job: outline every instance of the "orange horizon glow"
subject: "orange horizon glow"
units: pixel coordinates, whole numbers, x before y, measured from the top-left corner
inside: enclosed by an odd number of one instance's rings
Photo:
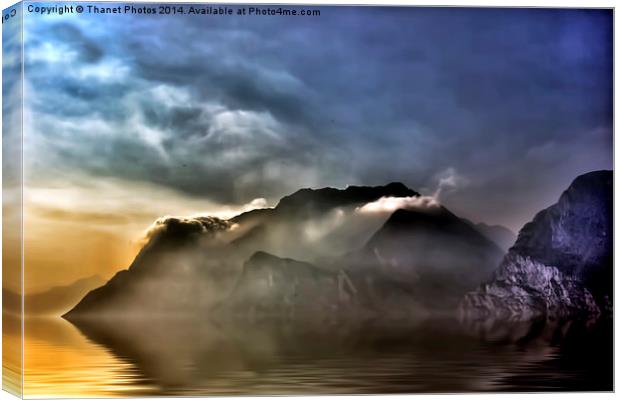
[[[102,179],[96,183],[88,182],[84,184],[57,184],[53,186],[26,186],[24,192],[24,246],[25,250],[24,271],[25,278],[24,293],[42,292],[52,287],[68,285],[80,279],[97,275],[107,280],[119,270],[127,269],[141,248],[146,230],[159,218],[172,215],[179,216],[208,215],[229,218],[242,212],[267,206],[266,199],[255,199],[250,203],[240,206],[216,204],[153,185],[141,184],[114,179]],[[7,286],[14,291],[19,291],[18,287]]]

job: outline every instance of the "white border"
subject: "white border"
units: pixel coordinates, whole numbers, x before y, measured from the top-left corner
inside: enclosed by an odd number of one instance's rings
[[[503,2],[488,0],[469,1],[463,0],[438,1],[434,0],[424,0],[419,2],[403,0],[271,0],[227,0],[217,2],[231,4],[251,4],[280,3],[284,4],[349,5],[393,5],[416,6],[459,6],[482,7],[547,7],[570,8],[615,8],[615,1],[605,0],[578,1],[574,0],[533,0],[507,1]],[[577,393],[565,392],[554,394],[485,394],[463,395],[384,395],[372,396],[372,398],[383,399],[412,398],[424,400],[433,400],[446,399],[446,396],[456,396],[460,399],[468,400],[498,397],[507,400],[516,400],[541,398],[559,400],[595,399],[606,399],[615,397],[614,393]],[[617,227],[619,218],[617,212],[619,203],[618,194],[618,175],[614,173],[614,249],[620,249]],[[340,399],[355,400],[368,396],[303,396],[307,400],[327,400]],[[618,68],[615,55],[618,54],[618,32],[614,29],[614,77],[617,76]],[[618,258],[615,254],[614,269],[614,288],[619,287],[620,274],[618,268]],[[156,1],[142,0],[132,0],[136,2],[150,3],[155,2],[163,2],[206,3],[199,0]],[[4,391],[0,391],[0,400],[11,400],[17,398]],[[5,9],[17,2],[9,0],[0,0],[1,9]],[[247,400],[262,400],[266,398],[292,398],[287,396],[278,397],[241,397]],[[614,116],[618,114],[618,105],[615,100],[616,82],[614,78]],[[614,339],[618,339],[618,322],[614,319]],[[614,361],[614,383],[617,384],[619,374]],[[614,133],[614,155],[618,154],[619,146]],[[618,347],[614,345],[614,360],[618,359]],[[617,132],[617,121],[614,117],[614,132]],[[166,397],[166,399],[183,399],[180,397]],[[614,171],[618,170],[614,156]],[[216,399],[229,399],[229,397],[220,397]],[[78,2],[89,3],[87,0]],[[614,26],[615,28],[615,11],[614,13]],[[148,398],[135,398],[141,400]],[[0,108],[2,103],[0,98]],[[0,64],[2,59],[0,55]]]

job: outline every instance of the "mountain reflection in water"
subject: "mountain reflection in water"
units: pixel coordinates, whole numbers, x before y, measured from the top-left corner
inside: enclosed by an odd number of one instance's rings
[[[585,322],[571,321],[539,321],[528,323],[467,324],[452,320],[434,320],[405,325],[368,324],[353,326],[304,326],[283,324],[219,325],[206,321],[175,319],[114,320],[106,322],[81,321],[74,324],[57,319],[27,319],[25,343],[25,397],[89,397],[146,395],[287,394],[344,394],[443,392],[601,390],[613,390],[613,352],[612,321]]]

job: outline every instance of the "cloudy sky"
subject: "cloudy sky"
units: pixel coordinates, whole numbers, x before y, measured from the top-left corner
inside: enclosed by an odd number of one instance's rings
[[[32,265],[68,272],[56,279],[67,281],[77,262],[87,264],[81,274],[102,271],[103,276],[127,265],[133,256],[130,243],[156,216],[204,213],[229,213],[259,204],[274,205],[279,198],[302,187],[345,186],[352,184],[377,185],[398,180],[425,194],[434,194],[442,181],[441,201],[456,213],[476,221],[503,224],[516,231],[539,210],[553,203],[575,176],[594,169],[612,169],[612,11],[587,10],[322,7],[320,17],[70,15],[58,16],[26,15],[25,30],[26,115],[25,146],[26,199],[32,210],[27,221],[35,254]],[[73,255],[50,261],[49,254],[59,247]],[[54,244],[41,238],[59,238]]]

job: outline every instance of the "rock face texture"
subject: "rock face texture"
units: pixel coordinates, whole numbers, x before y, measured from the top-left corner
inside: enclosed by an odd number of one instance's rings
[[[331,312],[336,312],[341,308],[349,306],[354,299],[355,289],[344,273],[334,272],[322,269],[311,264],[290,259],[283,259],[264,252],[257,252],[245,263],[243,271],[231,295],[222,305],[228,312],[244,317],[256,318],[273,317],[287,319],[294,319],[300,315],[326,317]]]
[[[223,300],[216,309],[227,316],[255,319],[301,320],[311,322],[357,321],[370,318],[401,318],[421,311],[411,293],[402,285],[382,279],[378,274],[373,280],[350,271],[339,269],[326,269],[312,264],[291,259],[280,258],[264,252],[257,252],[245,263],[244,268],[230,296]]]
[[[492,317],[516,319],[527,319],[540,316],[564,317],[574,315],[594,315],[610,313],[613,296],[613,173],[609,171],[596,171],[577,177],[556,204],[538,213],[532,221],[523,227],[515,244],[509,251],[491,280],[476,291],[466,295],[460,306],[461,315],[471,318],[483,318]]]
[[[556,266],[562,273],[575,277],[587,287],[600,303],[607,295],[611,301],[613,293],[612,265],[613,247],[613,173],[609,171],[596,171],[578,177],[562,195],[557,204],[537,214],[533,221],[525,225],[521,231],[512,251],[520,254],[524,254],[546,265]]]
[[[600,311],[591,293],[575,278],[564,274],[555,267],[542,264],[528,257],[523,257],[511,252],[504,260],[499,270],[495,275],[493,281],[485,285],[477,292],[468,294],[461,306],[464,312],[473,317],[490,317],[504,319],[526,320],[541,316],[566,317],[579,314],[592,315],[599,315]]]

